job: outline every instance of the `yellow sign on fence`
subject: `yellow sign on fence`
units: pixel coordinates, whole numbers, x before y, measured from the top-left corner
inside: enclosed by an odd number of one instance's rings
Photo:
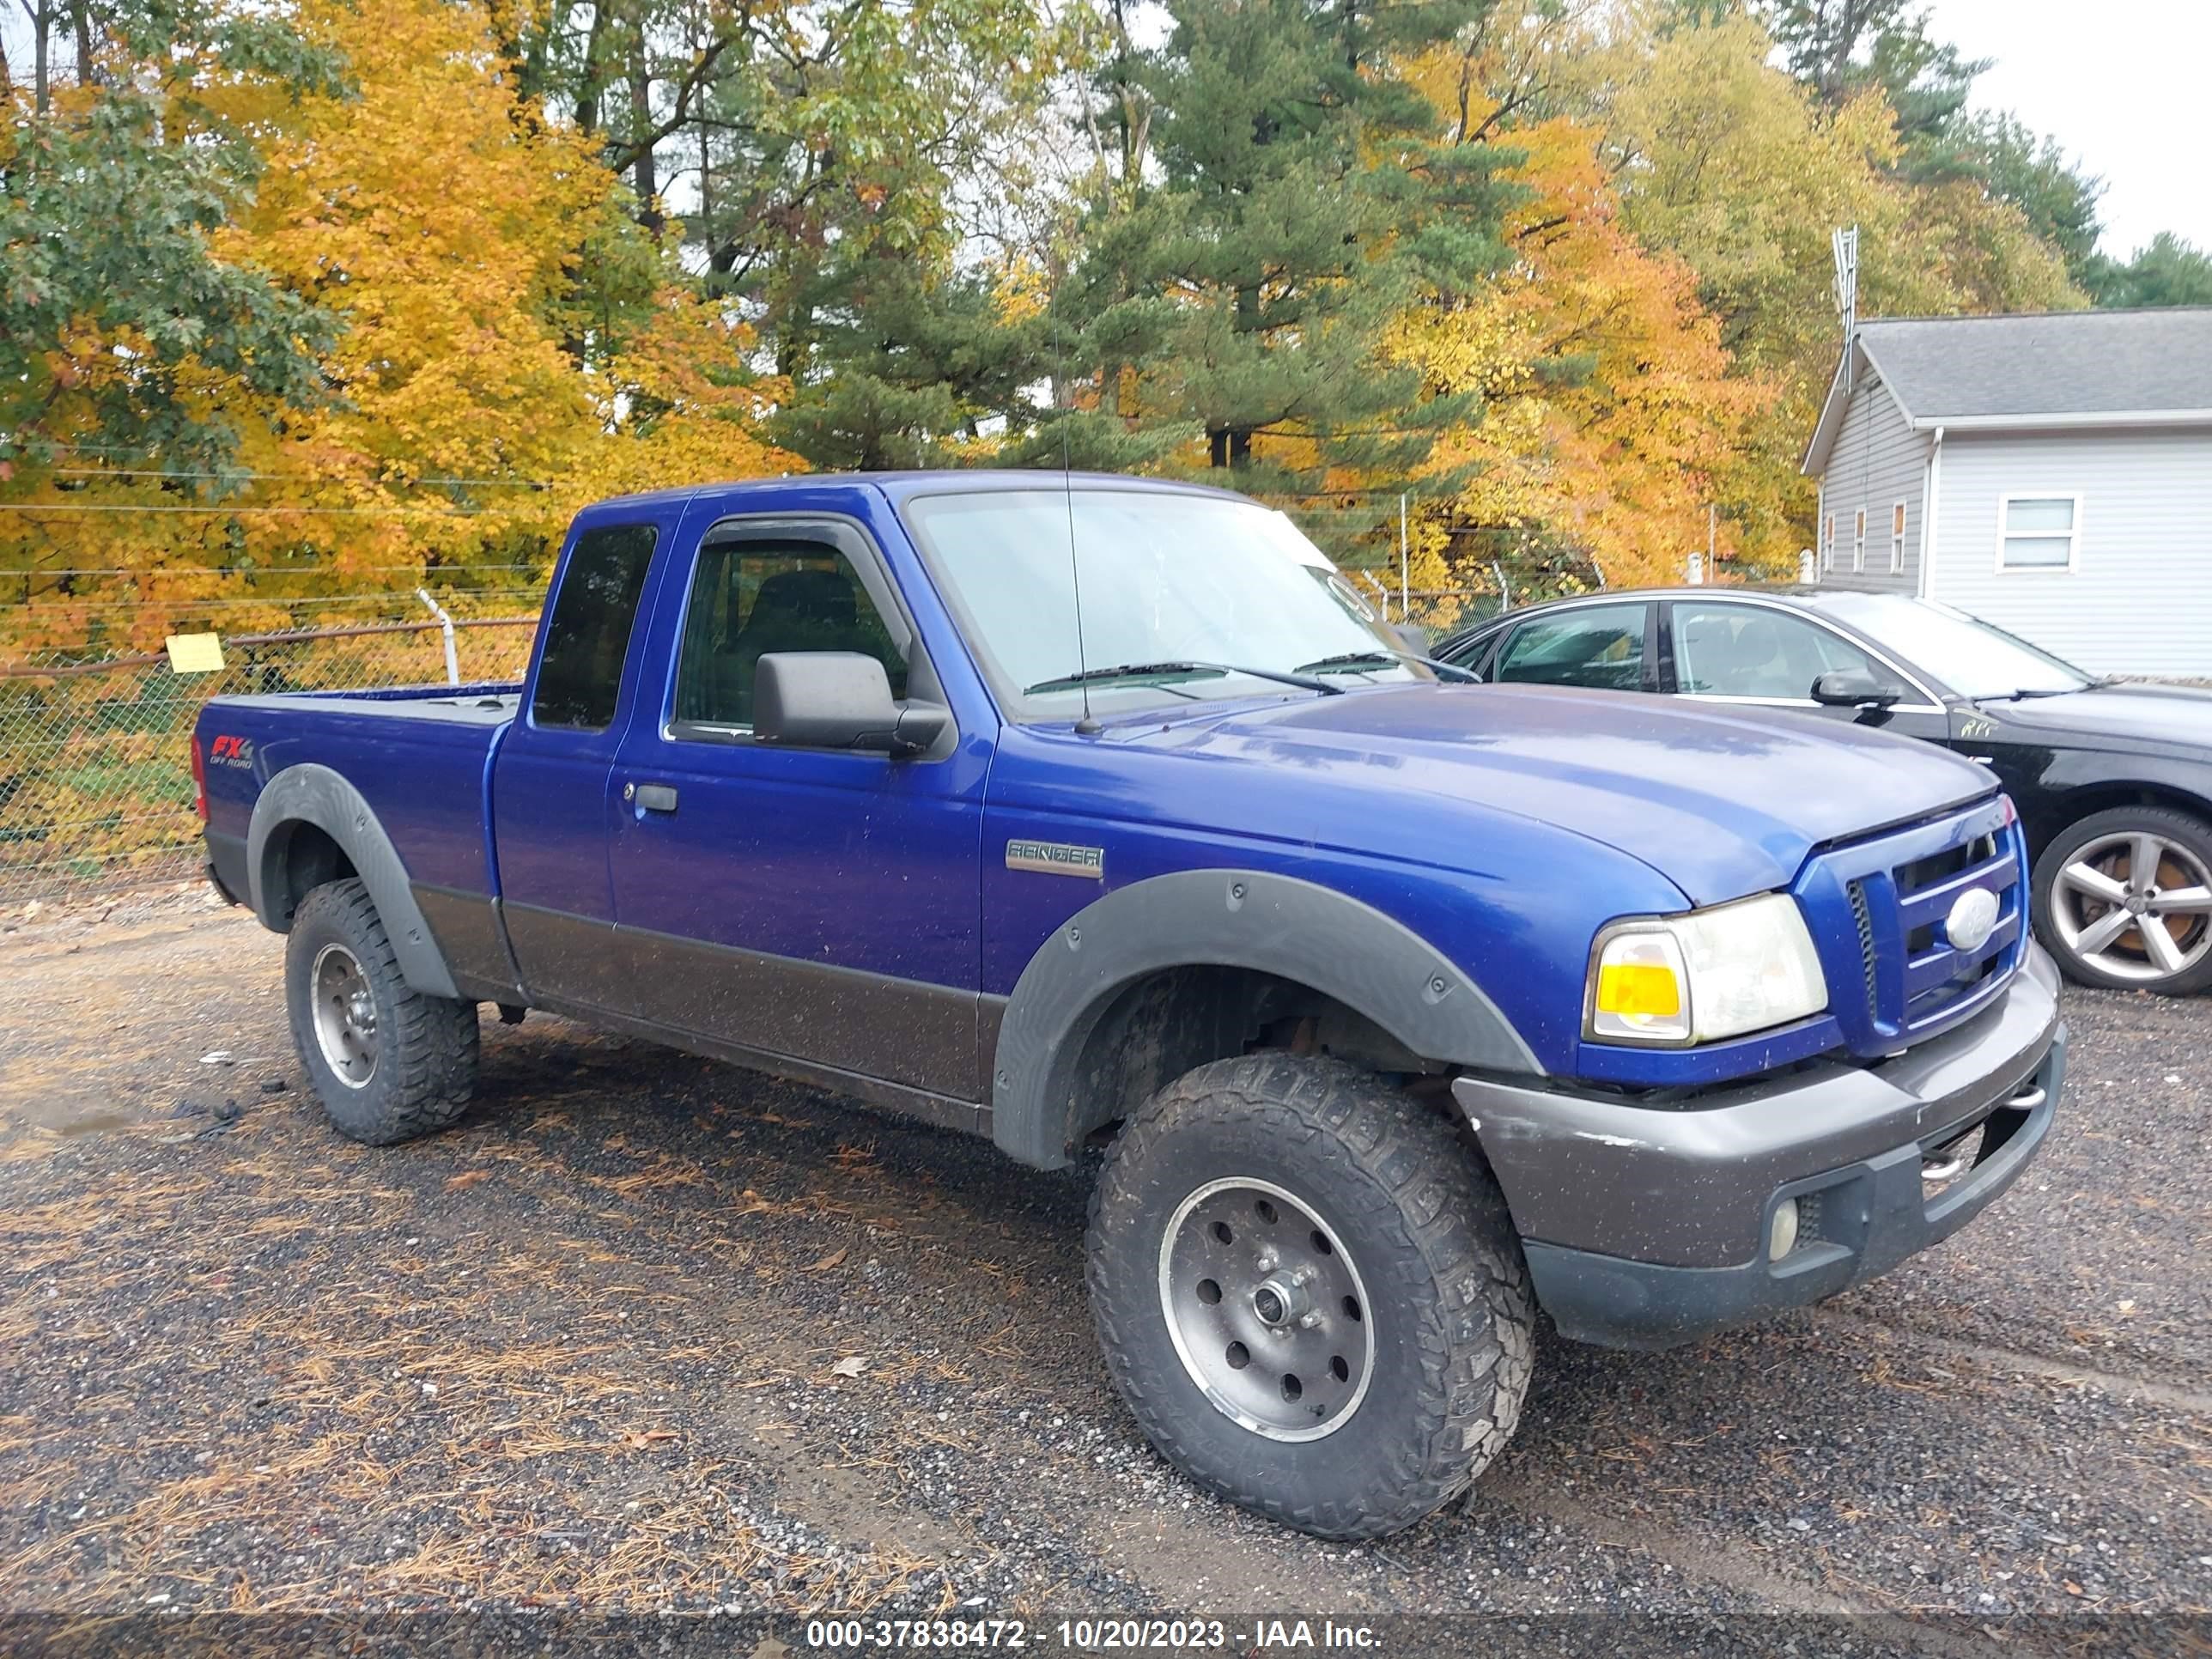
[[[210,632],[167,636],[166,648],[171,672],[179,674],[219,672],[225,666],[221,639],[216,633]]]

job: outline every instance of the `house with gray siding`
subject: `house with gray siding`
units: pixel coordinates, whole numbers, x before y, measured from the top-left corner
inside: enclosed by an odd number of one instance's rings
[[[1815,566],[1820,586],[1917,593],[1981,617],[2097,672],[2212,677],[2212,307],[2012,316],[1868,320],[1857,324],[1831,386],[1802,465],[1820,483]]]

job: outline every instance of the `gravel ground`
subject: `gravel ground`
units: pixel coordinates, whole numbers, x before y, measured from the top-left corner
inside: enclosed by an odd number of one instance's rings
[[[2073,1073],[2060,1133],[2021,1186],[1954,1241],[1823,1309],[1656,1357],[1546,1345],[1520,1437],[1464,1508],[1379,1545],[1325,1545],[1198,1495],[1142,1443],[1106,1387],[1082,1302],[1082,1180],[1019,1172],[984,1145],[871,1115],[834,1097],[535,1017],[516,1029],[486,1022],[482,1105],[457,1132],[383,1152],[339,1140],[307,1097],[284,1029],[278,940],[189,891],[43,916],[0,938],[0,1648],[66,1646],[100,1630],[125,1648],[356,1643],[372,1618],[403,1648],[458,1630],[479,1651],[514,1618],[520,1651],[562,1632],[773,1656],[764,1617],[1231,1613],[1230,1650],[1301,1650],[1264,1640],[1252,1613],[1366,1622],[1384,1652],[2212,1652],[2212,1170],[2205,1059],[2212,1006],[2075,992]]]

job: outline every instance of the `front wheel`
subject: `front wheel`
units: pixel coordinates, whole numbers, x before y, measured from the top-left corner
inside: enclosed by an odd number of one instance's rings
[[[1152,1097],[1122,1128],[1093,1195],[1087,1239],[1090,1298],[1109,1372],[1144,1433],[1186,1475],[1229,1499],[1310,1533],[1340,1540],[1380,1536],[1410,1525],[1462,1492],[1505,1444],[1515,1427],[1532,1366],[1532,1305],[1520,1246],[1495,1182],[1447,1121],[1377,1079],[1338,1060],[1261,1054],[1200,1066]]]
[[[285,951],[287,995],[295,1042],[311,1082],[333,1126],[347,1137],[372,1145],[390,1145],[449,1127],[464,1114],[473,1094],[479,1053],[478,1017],[474,1003],[420,993],[407,985],[374,901],[361,880],[347,878],[316,887],[296,908]]]
[[[2212,985],[2212,829],[2193,816],[2167,807],[2119,807],[2091,815],[2062,832],[2046,848],[2035,866],[2037,929],[2069,979],[2094,987],[2185,995]]]

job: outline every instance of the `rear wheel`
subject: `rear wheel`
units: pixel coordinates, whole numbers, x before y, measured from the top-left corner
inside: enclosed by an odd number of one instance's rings
[[[473,1094],[480,1041],[474,1003],[421,994],[407,985],[374,902],[362,882],[348,878],[319,886],[297,907],[288,938],[286,957],[287,998],[295,1046],[318,1097],[335,1127],[349,1138],[374,1145],[390,1145],[448,1127],[464,1114]]]
[[[2162,807],[2121,807],[2092,815],[2063,832],[2047,847],[2036,867],[2037,929],[2069,978],[2090,986],[2183,995],[2212,986],[2212,828],[2189,814]]]
[[[1462,1492],[1511,1437],[1530,1374],[1533,1311],[1520,1246],[1494,1181],[1448,1122],[1370,1075],[1337,1060],[1261,1054],[1202,1066],[1158,1093],[1124,1126],[1094,1193],[1087,1243],[1091,1305],[1110,1373],[1145,1434],[1182,1472],[1219,1495],[1311,1533],[1335,1538],[1376,1537],[1410,1525]]]

